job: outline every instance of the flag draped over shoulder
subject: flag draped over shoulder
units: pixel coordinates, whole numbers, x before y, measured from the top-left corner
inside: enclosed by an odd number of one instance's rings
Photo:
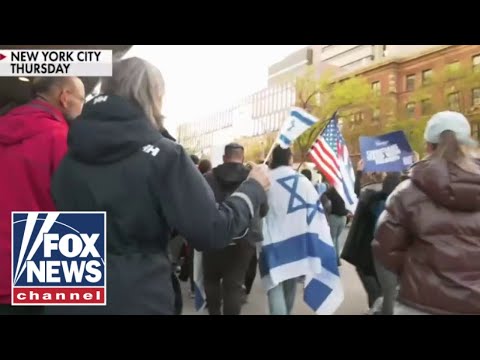
[[[263,233],[264,239],[259,257],[259,268],[265,290],[269,290],[285,280],[305,276],[304,301],[318,314],[333,314],[343,301],[344,296],[337,261],[337,255],[331,239],[330,230],[318,194],[313,185],[304,177],[295,172],[291,167],[280,167],[270,171],[271,187],[268,193],[268,201],[270,209],[264,221]]]
[[[358,200],[354,190],[355,178],[355,172],[350,157],[346,143],[339,128],[336,115],[334,115],[312,146],[308,155],[312,162],[314,162],[319,171],[323,174],[329,183],[334,187],[345,202],[346,209],[353,213],[357,207]]]
[[[289,118],[285,121],[280,131],[277,143],[284,149],[289,148],[293,144],[295,140],[313,125],[318,122],[318,118],[310,114],[303,109],[295,107],[291,109],[289,114]]]

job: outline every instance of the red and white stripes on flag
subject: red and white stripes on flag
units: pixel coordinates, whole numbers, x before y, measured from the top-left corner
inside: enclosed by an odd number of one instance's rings
[[[346,144],[338,126],[338,122],[335,115],[334,115],[312,146],[308,154],[310,159],[327,180],[337,191],[344,201],[347,209],[352,213],[355,211],[358,200],[354,190],[355,175]]]

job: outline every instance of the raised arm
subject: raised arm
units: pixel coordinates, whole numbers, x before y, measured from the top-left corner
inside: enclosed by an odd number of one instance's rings
[[[175,229],[183,236],[198,250],[205,250],[226,247],[232,239],[241,234],[248,228],[255,213],[266,200],[266,194],[261,184],[253,179],[249,179],[242,184],[239,189],[222,203],[217,205],[212,191],[204,178],[196,168],[181,146],[172,144],[173,149],[171,148],[156,161],[156,172],[151,184],[153,191],[170,226]]]

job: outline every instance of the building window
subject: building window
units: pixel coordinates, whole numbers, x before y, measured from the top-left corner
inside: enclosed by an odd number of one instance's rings
[[[372,122],[378,123],[379,121],[380,123],[380,110],[379,108],[375,108],[373,111],[372,118]]]
[[[459,75],[460,67],[460,62],[456,61],[447,65],[447,70],[448,78],[451,79],[456,77]]]
[[[432,77],[433,73],[431,69],[427,69],[429,70],[424,70],[422,73],[422,85],[425,86],[430,85],[432,82]]]
[[[374,81],[376,82],[372,82],[371,87],[373,92],[375,96],[379,96],[381,93],[381,85],[380,81]]]
[[[480,72],[480,54],[472,57],[473,71],[476,72]]]
[[[415,113],[416,105],[414,102],[411,102],[406,104],[406,112],[407,118],[411,119],[415,117]]]
[[[480,88],[474,88],[476,89],[472,89],[472,106],[480,106]]]
[[[406,91],[414,91],[415,89],[415,74],[411,74],[406,76]]]
[[[455,92],[448,95],[448,105],[450,110],[459,112],[460,110],[460,97],[459,92]]]
[[[421,101],[421,107],[422,115],[427,115],[432,113],[432,103],[430,99],[425,99]]]
[[[361,124],[364,119],[364,113],[362,112],[358,112],[353,115],[353,122],[356,124]]]

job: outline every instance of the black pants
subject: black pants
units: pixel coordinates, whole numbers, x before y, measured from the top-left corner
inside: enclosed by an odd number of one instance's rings
[[[241,310],[243,286],[245,281],[245,277],[251,258],[255,252],[255,248],[245,240],[220,250],[215,251],[205,252],[203,256],[204,284],[208,311],[210,315],[221,315],[221,307],[223,299],[223,315],[239,315]]]
[[[245,281],[246,295],[250,294],[254,281],[256,277],[257,265],[258,261],[257,258],[256,253],[254,253],[251,259],[246,273]]]
[[[193,248],[186,248],[185,252],[184,261],[183,265],[182,265],[180,273],[179,278],[181,281],[185,281],[189,280],[190,284],[190,289],[193,294],[194,290],[194,279],[193,275],[194,261],[194,252]]]
[[[12,306],[8,304],[0,304],[0,315],[43,315],[44,311],[44,307],[42,306]]]
[[[368,296],[368,300],[369,308],[371,308],[377,299],[382,296],[382,292],[381,287],[375,275],[368,275],[364,273],[364,272],[357,268],[357,273]]]
[[[181,315],[183,308],[183,302],[181,288],[180,283],[175,273],[172,273],[171,276],[172,282],[172,286],[174,291],[175,297],[175,304],[174,302],[175,310],[175,315]]]

